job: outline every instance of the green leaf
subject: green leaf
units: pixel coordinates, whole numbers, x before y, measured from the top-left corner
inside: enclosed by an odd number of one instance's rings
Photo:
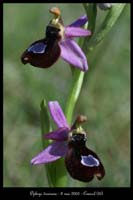
[[[49,143],[49,141],[48,140],[44,140],[44,133],[48,133],[50,130],[50,122],[48,113],[47,109],[47,105],[46,100],[42,100],[40,106],[40,113],[41,127],[42,139],[43,147],[46,147]]]
[[[41,107],[40,112],[41,126],[42,142],[43,148],[45,148],[50,144],[49,140],[44,139],[44,134],[49,132],[50,130],[50,122],[48,113],[47,109],[47,105],[46,100],[42,100],[41,104],[40,105],[40,109]],[[45,169],[47,173],[47,176],[49,187],[53,187],[54,185],[54,178],[53,169],[51,164],[45,164],[44,167],[45,165]]]
[[[98,44],[102,42],[102,41],[111,29],[114,26],[122,12],[125,7],[125,4],[123,3],[118,3],[114,5],[108,10],[107,15],[101,26],[97,32],[97,33],[93,35],[89,41],[85,41],[84,44],[84,48],[87,53],[90,51],[92,51]],[[106,11],[105,12],[106,14]]]

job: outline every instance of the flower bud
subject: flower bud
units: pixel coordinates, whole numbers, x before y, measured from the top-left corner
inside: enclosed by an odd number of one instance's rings
[[[111,8],[112,7],[112,3],[98,3],[99,8],[102,10],[107,10]]]

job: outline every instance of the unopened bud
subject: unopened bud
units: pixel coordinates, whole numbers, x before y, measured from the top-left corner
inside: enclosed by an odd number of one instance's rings
[[[112,7],[112,3],[99,3],[97,4],[101,10],[107,10],[111,8]]]

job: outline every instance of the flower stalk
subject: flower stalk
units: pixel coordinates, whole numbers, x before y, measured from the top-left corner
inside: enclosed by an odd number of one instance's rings
[[[72,118],[74,109],[77,101],[80,94],[80,93],[82,86],[85,74],[85,73],[75,69],[72,71],[73,75],[73,80],[71,88],[69,94],[70,94],[67,101],[66,105],[66,109],[65,111],[66,117],[69,123],[71,123]],[[93,33],[95,29],[96,18],[97,12],[96,8],[96,4],[90,3],[91,4],[86,3],[88,4],[83,4],[84,7],[88,18],[89,24],[88,22],[86,27],[85,25],[85,28],[91,30],[92,36],[93,38]],[[81,38],[79,39],[79,43],[80,47],[84,50],[85,55],[87,54],[87,50],[89,50],[85,48],[85,46],[86,42],[89,46],[89,41],[91,37],[87,37],[85,38]]]
[[[71,87],[68,99],[66,106],[65,114],[69,124],[71,123],[74,109],[75,106],[79,96],[83,82],[84,77],[85,73],[78,70],[74,70],[73,73],[73,78],[72,87]]]

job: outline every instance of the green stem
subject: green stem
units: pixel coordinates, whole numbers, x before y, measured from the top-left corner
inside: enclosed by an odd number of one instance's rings
[[[79,96],[83,82],[84,76],[85,73],[75,69],[73,73],[73,81],[71,89],[69,94],[70,94],[68,98],[68,100],[66,106],[66,111],[65,109],[66,117],[67,119],[69,124],[71,124],[73,112],[74,108]]]
[[[65,111],[66,117],[68,121],[69,125],[70,123],[71,125],[72,119],[74,108],[78,99],[82,86],[84,78],[85,73],[76,69],[75,69],[71,72],[73,72],[73,80],[71,88],[69,94],[70,94],[68,98]],[[84,7],[87,14],[87,16],[89,19],[89,23],[87,27],[86,28],[91,30],[92,33],[95,29],[96,17],[97,12],[96,9],[96,4],[90,3],[92,4],[83,4]],[[79,40],[79,44],[82,49],[83,47],[85,55],[88,52],[86,51],[88,50],[84,49],[84,44],[87,43],[88,45],[90,38],[88,38],[90,37]],[[82,43],[83,45],[81,45]]]
[[[91,30],[93,36],[95,29],[96,20],[97,12],[97,8],[96,3],[84,3],[83,5],[87,15],[89,23],[88,22],[88,26],[87,29]],[[90,38],[91,37],[87,38],[90,39]]]

